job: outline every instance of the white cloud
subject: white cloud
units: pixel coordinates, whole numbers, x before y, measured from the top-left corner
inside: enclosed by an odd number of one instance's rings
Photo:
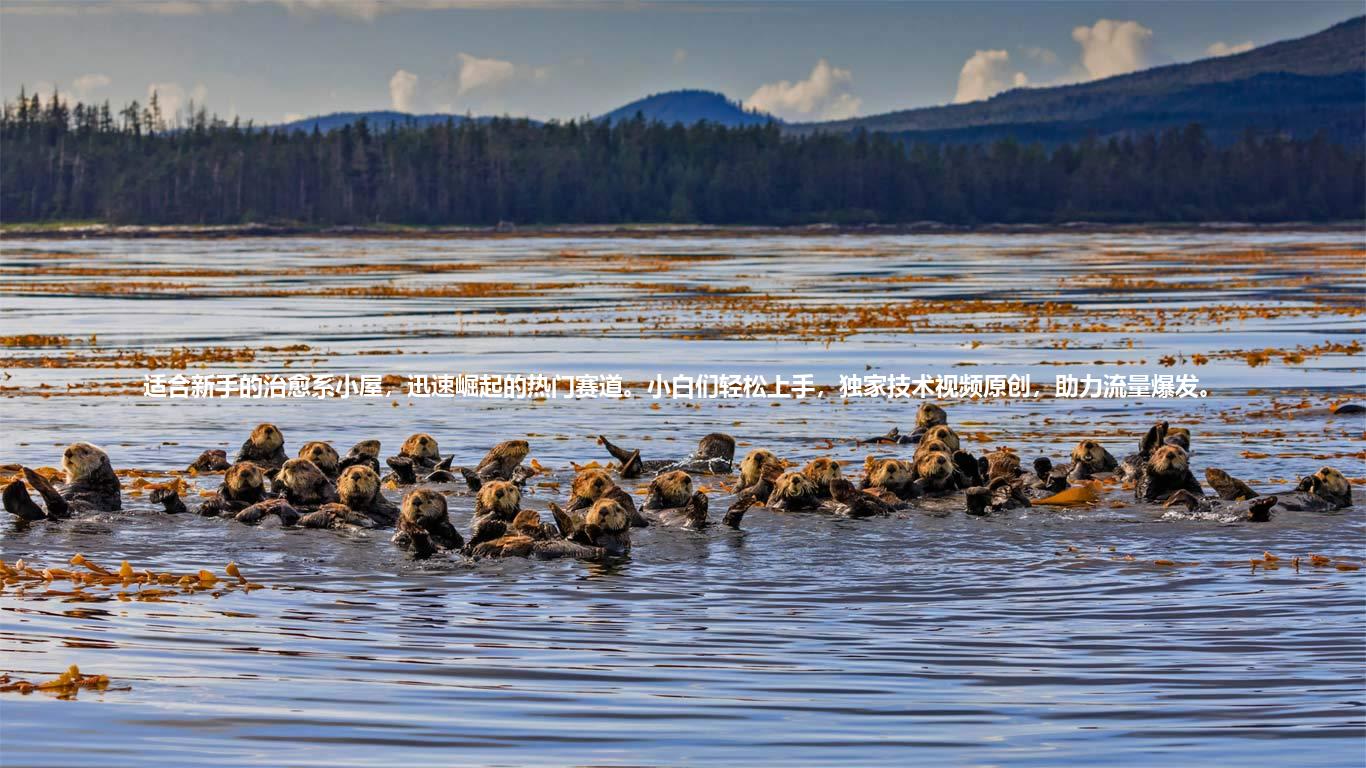
[[[960,72],[957,89],[953,101],[955,103],[964,103],[986,99],[1012,87],[1020,87],[1028,84],[1028,77],[1022,72],[1010,73],[1009,52],[999,50],[978,50],[965,63]]]
[[[1243,53],[1251,50],[1255,47],[1253,43],[1249,41],[1237,44],[1229,44],[1219,41],[1208,46],[1205,52],[1208,56],[1215,57],[1219,57]]]
[[[391,78],[389,82],[389,90],[392,108],[401,112],[413,112],[419,77],[400,68]]]
[[[1073,30],[1072,37],[1082,48],[1082,66],[1089,79],[1099,79],[1127,73],[1143,68],[1146,63],[1148,42],[1152,36],[1152,30],[1134,21],[1121,21],[1102,19],[1090,27],[1080,26]]]
[[[673,53],[673,63],[676,65],[684,63],[688,57],[688,51],[683,48],[677,48]]]
[[[761,85],[745,102],[746,106],[789,119],[816,118],[830,120],[846,119],[857,114],[862,100],[849,92],[853,77],[850,70],[833,67],[824,59],[820,58],[807,79],[795,82],[783,81]]]
[[[77,77],[73,82],[72,87],[75,94],[81,99],[85,99],[89,97],[92,92],[107,87],[112,83],[111,79],[106,75],[98,73],[91,73]]]
[[[150,103],[152,95],[156,94],[161,113],[167,124],[175,124],[181,110],[188,107],[187,98],[195,104],[196,109],[207,101],[207,87],[201,83],[196,83],[188,92],[177,82],[149,83],[147,90],[147,98]]]
[[[463,52],[456,55],[460,64],[457,93],[464,94],[473,90],[494,86],[513,79],[518,76],[518,67],[513,62],[491,58],[480,58]]]
[[[1058,57],[1056,53],[1050,49],[1036,46],[1030,46],[1023,49],[1024,54],[1029,58],[1034,59],[1045,65],[1051,65],[1057,63]]]
[[[282,122],[287,123],[293,123],[304,119],[305,115],[294,112],[288,112],[283,117]]]

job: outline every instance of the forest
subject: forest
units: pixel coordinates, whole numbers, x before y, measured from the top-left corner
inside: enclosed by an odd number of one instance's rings
[[[1320,221],[1361,219],[1366,208],[1366,160],[1361,143],[1345,147],[1322,136],[1304,140],[1249,132],[1232,144],[1214,144],[1199,125],[1102,141],[1089,139],[1047,148],[1006,139],[987,144],[919,144],[867,132],[785,135],[773,124],[728,128],[703,122],[689,126],[634,120],[543,123],[507,118],[371,128],[362,122],[324,133],[265,128],[210,116],[201,108],[172,121],[153,99],[118,110],[22,94],[0,114],[0,220],[6,223],[81,220],[126,224],[495,225],[667,223],[783,225],[942,222],[951,224],[1092,222]]]

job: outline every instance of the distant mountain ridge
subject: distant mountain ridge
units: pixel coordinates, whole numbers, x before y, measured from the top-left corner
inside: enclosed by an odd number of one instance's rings
[[[1138,130],[1190,122],[1227,124],[1237,114],[1237,122],[1250,128],[1269,129],[1362,124],[1363,94],[1358,80],[1366,70],[1366,17],[1356,17],[1307,37],[1270,44],[1239,54],[1168,65],[1085,83],[1041,88],[1017,88],[979,102],[912,109],[834,122],[789,125],[789,130],[800,132],[866,130],[953,141],[955,135],[1015,135],[1014,126],[1048,126],[1059,137],[1073,138],[1079,133],[1066,127],[1130,123]]]
[[[703,121],[730,127],[766,124],[772,122],[779,122],[776,117],[759,111],[746,109],[741,103],[731,100],[723,94],[713,91],[689,89],[654,94],[630,103],[603,115],[596,119],[614,123],[618,121],[633,119],[639,114],[647,121],[656,121],[669,124],[680,123],[688,125]]]

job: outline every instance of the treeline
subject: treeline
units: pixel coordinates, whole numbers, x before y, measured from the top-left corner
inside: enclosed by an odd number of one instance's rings
[[[1215,146],[1198,125],[1123,140],[1087,140],[1050,149],[1005,140],[988,145],[909,145],[882,134],[784,136],[776,125],[729,128],[704,123],[687,127],[642,121],[545,123],[505,119],[371,130],[364,122],[326,133],[264,129],[210,117],[201,109],[171,128],[154,100],[112,112],[109,106],[70,105],[34,95],[5,104],[0,121],[0,220],[7,222],[90,219],[137,224],[224,224],[253,222],[442,225],[668,222],[719,224],[891,223],[929,220],[960,224],[1088,221],[1267,221],[1361,219],[1366,208],[1366,161],[1361,144],[1347,148],[1320,137],[1306,141],[1250,135],[1230,146]]]

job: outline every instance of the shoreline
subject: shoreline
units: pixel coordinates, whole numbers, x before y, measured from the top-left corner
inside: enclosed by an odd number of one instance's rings
[[[511,226],[409,226],[401,225],[335,226],[251,223],[236,225],[117,225],[94,223],[42,223],[0,224],[0,241],[39,239],[221,239],[256,237],[340,237],[382,239],[468,239],[556,237],[737,237],[784,236],[996,234],[1010,235],[1177,232],[1363,232],[1366,221],[1253,223],[1236,222],[1185,223],[1181,222],[1115,223],[1078,221],[1056,224],[1003,224],[957,225],[926,221],[886,225],[852,225],[818,224],[788,226],[675,224],[598,224]]]

